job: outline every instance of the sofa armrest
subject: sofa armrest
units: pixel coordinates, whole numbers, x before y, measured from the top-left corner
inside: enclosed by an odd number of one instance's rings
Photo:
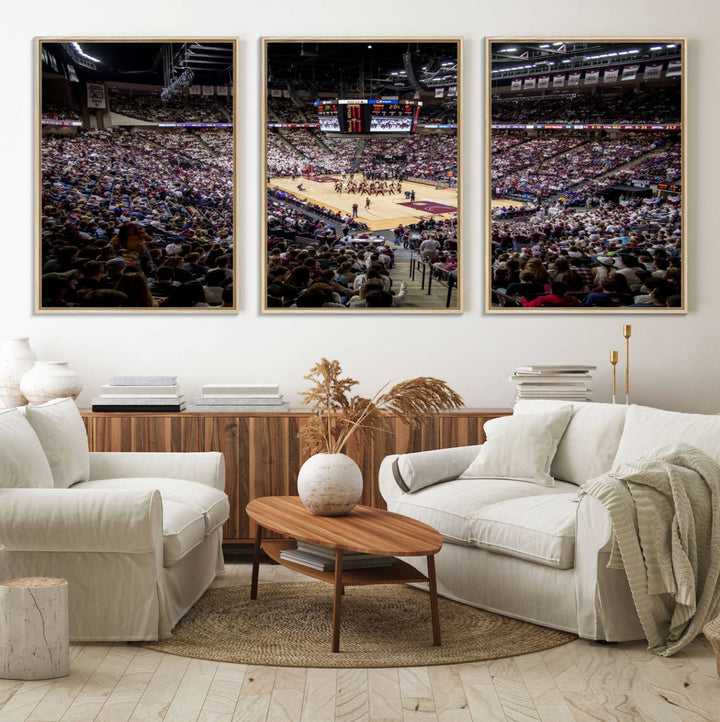
[[[480,445],[474,445],[388,456],[382,461],[380,472],[380,490],[387,503],[393,501],[403,493],[413,492],[430,485],[457,478],[476,457],[481,447]]]
[[[623,641],[643,638],[644,634],[635,610],[626,575],[623,569],[608,568],[613,537],[613,527],[608,511],[598,499],[582,494],[578,505],[576,534],[575,569],[576,602],[578,611],[578,632],[581,637],[611,641]]]
[[[174,478],[201,483],[225,491],[225,466],[223,453],[216,452],[90,452],[90,481],[102,479],[147,477]]]
[[[7,551],[78,552],[114,552],[142,554],[159,550],[162,555],[162,503],[160,493],[155,490],[92,490],[70,489],[13,489],[0,489],[0,538]]]

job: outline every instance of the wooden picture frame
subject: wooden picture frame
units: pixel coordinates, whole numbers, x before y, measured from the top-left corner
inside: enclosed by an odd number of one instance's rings
[[[262,123],[263,173],[263,216],[261,309],[265,313],[429,313],[462,311],[461,121],[461,40],[457,38],[315,38],[263,38]]]
[[[490,313],[683,313],[687,312],[686,154],[686,41],[681,38],[494,38],[486,38],[486,135],[487,139],[486,196],[485,312]]]
[[[237,40],[233,38],[58,38],[36,37],[36,263],[35,307],[36,313],[201,312],[237,312],[237,254],[234,242],[237,226],[236,180],[237,172]]]

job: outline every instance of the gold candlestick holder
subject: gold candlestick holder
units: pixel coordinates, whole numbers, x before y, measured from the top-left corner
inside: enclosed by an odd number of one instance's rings
[[[616,368],[618,361],[619,355],[617,350],[612,350],[610,353],[610,362],[612,365],[612,403],[615,404],[616,402]]]
[[[630,340],[632,329],[631,325],[625,324],[623,327],[623,335],[626,341],[626,356],[625,379],[625,389],[626,405],[629,404],[629,356]]]

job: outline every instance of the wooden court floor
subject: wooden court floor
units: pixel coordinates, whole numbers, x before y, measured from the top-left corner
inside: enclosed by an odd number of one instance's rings
[[[302,201],[306,200],[323,206],[332,210],[350,214],[354,203],[359,204],[358,218],[369,226],[370,230],[375,231],[392,229],[400,223],[407,225],[428,217],[429,213],[398,204],[406,201],[404,192],[415,190],[416,201],[432,201],[457,208],[457,191],[449,189],[436,189],[434,185],[408,182],[403,182],[403,193],[391,195],[370,196],[370,209],[365,208],[366,195],[341,193],[335,193],[333,182],[320,182],[304,178],[277,177],[270,180],[268,186],[286,191]],[[437,219],[453,218],[454,212],[443,214],[434,214]],[[303,191],[296,188],[299,184],[303,185]],[[340,178],[340,176],[323,176],[327,178]]]

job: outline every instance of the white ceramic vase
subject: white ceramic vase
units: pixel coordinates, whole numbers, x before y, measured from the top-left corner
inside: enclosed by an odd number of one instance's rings
[[[297,487],[299,496],[302,502],[311,513],[320,516],[339,516],[349,513],[357,504],[362,494],[363,488],[362,472],[356,463],[347,455],[338,453],[318,453],[308,459],[302,466],[298,475]]]
[[[69,397],[73,399],[77,398],[82,389],[79,375],[68,367],[68,362],[54,361],[35,362],[32,369],[23,376],[20,385],[20,390],[27,399],[30,405],[38,405],[56,398],[62,398]]]
[[[0,396],[8,408],[26,405],[27,401],[20,389],[20,382],[24,374],[31,369],[37,357],[30,346],[28,337],[16,337],[6,339],[0,352]]]

